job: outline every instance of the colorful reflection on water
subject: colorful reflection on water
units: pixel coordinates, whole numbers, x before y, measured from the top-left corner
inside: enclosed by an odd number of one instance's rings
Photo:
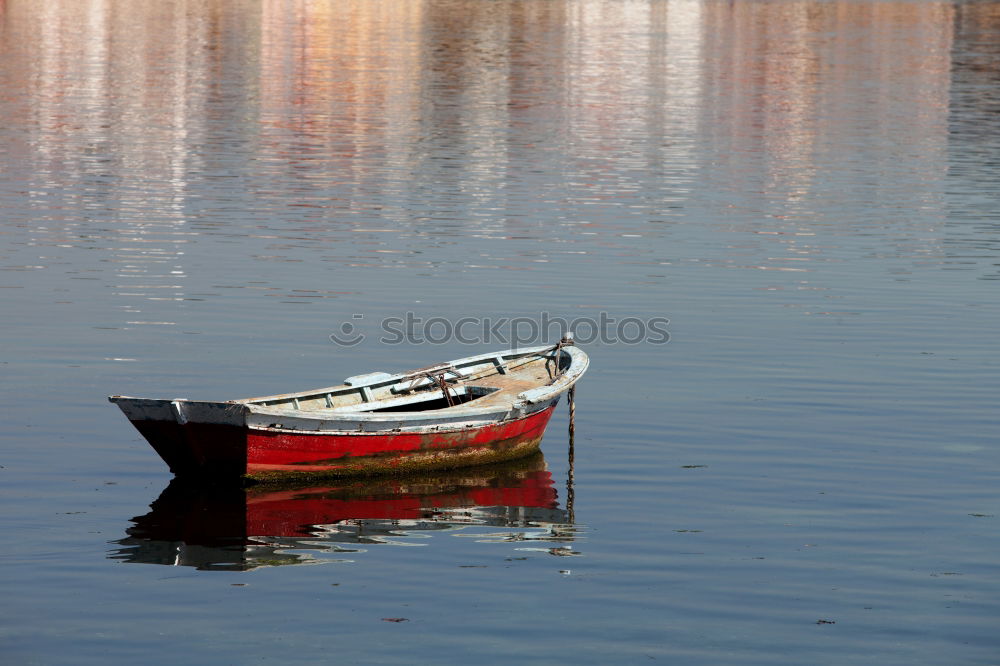
[[[134,663],[185,647],[199,664],[305,659],[376,663],[568,662],[984,664],[996,662],[998,469],[1000,198],[1000,3],[839,0],[417,0],[405,2],[348,0],[0,0],[0,403],[0,491],[3,501],[0,579],[9,602],[0,645],[9,663]],[[171,484],[159,459],[104,399],[110,393],[213,399],[334,383],[343,377],[507,348],[504,343],[382,344],[379,323],[409,312],[421,317],[669,318],[669,345],[587,343],[592,365],[578,391],[574,518],[562,493],[566,413],[557,413],[542,446],[552,476],[461,477],[438,486],[298,489],[280,499]],[[329,341],[346,321],[367,338],[350,349]],[[536,500],[490,495],[535,478]],[[370,507],[410,497],[413,507],[391,517]],[[341,561],[336,567],[262,566],[279,562]],[[162,561],[179,567],[119,566],[129,561]]]
[[[569,545],[578,539],[579,527],[571,523],[572,508],[560,508],[553,479],[541,455],[501,466],[485,466],[430,475],[340,480],[311,486],[279,486],[231,487],[174,479],[152,504],[150,513],[134,518],[127,537],[116,542],[121,547],[108,557],[129,562],[195,567],[201,570],[250,570],[258,567],[354,561],[369,546],[386,545],[418,546],[434,532],[472,538],[485,542],[518,542],[521,550],[543,551],[562,556],[579,554]],[[502,532],[482,528],[504,528]]]

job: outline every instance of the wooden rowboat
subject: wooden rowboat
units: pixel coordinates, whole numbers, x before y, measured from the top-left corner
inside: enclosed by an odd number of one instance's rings
[[[342,385],[308,391],[221,402],[110,396],[176,475],[206,474],[218,478],[243,476],[256,481],[294,476],[379,474],[460,467],[520,458],[537,450],[550,417],[560,397],[576,383],[588,367],[588,356],[566,339],[558,344],[483,354],[398,374],[375,372],[348,378]]]

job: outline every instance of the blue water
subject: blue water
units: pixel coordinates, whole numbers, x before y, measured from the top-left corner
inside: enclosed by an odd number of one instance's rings
[[[602,1],[220,2],[118,3],[102,0],[0,0],[0,416],[0,585],[4,592],[0,661],[11,664],[344,662],[393,663],[992,664],[1000,662],[998,367],[1000,316],[1000,3]],[[172,505],[167,468],[105,397],[110,394],[226,399],[323,386],[364,371],[405,369],[507,346],[471,325],[472,341],[384,343],[383,321],[407,315],[437,322],[423,333],[444,338],[445,321],[561,317],[586,340],[590,320],[669,318],[669,343],[588,340],[592,366],[578,389],[571,484],[565,404],[542,444],[551,502],[532,507],[453,500],[511,477],[502,469],[410,488],[424,517],[394,522],[354,514],[296,536],[244,534],[242,501]],[[350,347],[330,341],[346,323],[365,339]]]

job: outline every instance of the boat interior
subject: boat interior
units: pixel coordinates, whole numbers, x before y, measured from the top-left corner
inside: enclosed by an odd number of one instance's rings
[[[239,403],[313,412],[419,412],[445,409],[474,402],[483,406],[508,402],[520,392],[551,383],[571,364],[571,357],[556,347],[549,346],[507,353],[481,355],[394,375],[382,371],[348,378],[342,385],[309,391],[235,401]]]

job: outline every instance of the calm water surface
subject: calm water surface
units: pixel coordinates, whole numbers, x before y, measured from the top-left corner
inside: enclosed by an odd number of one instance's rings
[[[1000,662],[1000,525],[998,413],[1000,389],[1000,3],[416,0],[411,2],[0,0],[0,359],[3,425],[0,429],[0,583],[4,591],[0,660],[11,664],[328,662],[407,663],[992,664]],[[332,384],[354,373],[412,367],[505,346],[497,342],[383,345],[379,321],[409,312],[419,317],[668,317],[670,344],[585,344],[593,364],[578,393],[573,484],[569,484],[565,408],[553,420],[540,457],[516,465],[392,482],[351,482],[275,493],[236,494],[181,486],[105,397],[109,393],[225,399]],[[345,322],[367,337],[350,349],[329,341]]]

